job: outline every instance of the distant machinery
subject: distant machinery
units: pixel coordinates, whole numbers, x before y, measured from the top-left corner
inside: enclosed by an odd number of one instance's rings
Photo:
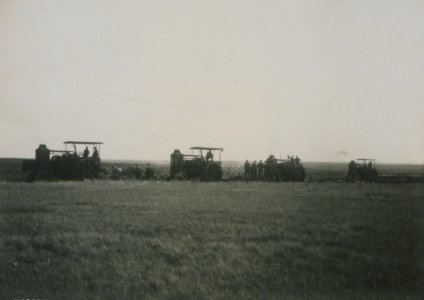
[[[274,155],[270,155],[265,162],[264,179],[270,181],[287,181],[302,182],[305,180],[306,174],[303,166],[300,159],[296,155],[296,159],[292,156],[288,156],[287,160],[277,159]]]
[[[27,181],[55,179],[72,180],[81,180],[87,178],[96,178],[99,174],[101,164],[100,157],[100,148],[103,143],[99,142],[64,141],[65,150],[49,150],[45,144],[40,144],[35,153],[35,160],[31,159],[24,159],[22,166],[22,179]],[[82,145],[86,147],[84,151],[79,152],[78,147],[81,147]],[[91,149],[92,156],[88,155],[90,153],[89,146]],[[72,150],[67,150],[69,146]]]
[[[363,182],[377,182],[378,178],[378,173],[375,166],[376,159],[365,158],[356,159],[356,162],[352,160],[348,166],[348,173],[346,179],[346,181],[350,182],[354,182],[358,181]]]
[[[189,179],[211,181],[217,181],[222,179],[222,171],[221,154],[224,149],[222,148],[196,146],[189,148],[192,150],[192,154],[183,154],[177,149],[171,154],[170,175],[172,179]]]

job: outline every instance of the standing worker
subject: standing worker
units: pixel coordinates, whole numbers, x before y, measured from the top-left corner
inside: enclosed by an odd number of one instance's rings
[[[150,180],[150,179],[154,179],[154,171],[151,167],[149,162],[145,170],[145,179]]]
[[[251,166],[251,178],[252,180],[256,180],[257,178],[257,165],[255,160]]]
[[[296,158],[293,160],[295,160],[295,164],[298,165],[300,165],[300,159],[297,155]]]
[[[352,160],[349,164],[348,171],[348,176],[347,174],[346,180],[352,182],[356,180],[357,170],[357,166],[355,162],[355,161]]]
[[[264,164],[261,159],[258,164],[258,179],[261,180],[263,179],[264,173]]]
[[[98,158],[99,157],[99,153],[96,147],[94,147],[94,149],[92,157],[94,158]]]
[[[245,174],[245,178],[246,182],[249,181],[250,177],[250,164],[248,160],[246,160],[244,166]]]
[[[90,153],[90,152],[87,146],[86,145],[85,151],[84,149],[83,156],[84,158],[88,158],[88,157]]]
[[[266,170],[267,172],[266,177],[267,177],[266,179],[271,181],[275,181],[277,177],[275,176],[277,175],[276,173],[277,161],[274,155],[271,155],[267,158],[266,163]]]

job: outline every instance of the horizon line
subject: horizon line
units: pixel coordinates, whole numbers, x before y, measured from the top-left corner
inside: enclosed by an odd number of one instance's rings
[[[128,161],[126,162],[138,161],[143,162],[141,161],[152,162],[167,162],[170,160],[168,159],[144,159],[136,158],[138,159],[128,158],[121,159],[117,158],[101,158],[103,162],[114,161],[121,161],[123,162]],[[423,166],[424,168],[424,162],[396,162],[380,161],[380,163],[377,159],[377,165],[381,164],[404,165],[414,165]],[[346,160],[345,162],[335,161],[308,160],[303,160],[300,162],[305,163],[324,163],[347,164],[352,160]],[[0,157],[0,161],[2,159],[36,159],[33,157]],[[246,160],[233,160],[230,159],[226,160],[220,160],[223,162],[243,162]],[[249,160],[249,162],[252,161],[256,161],[254,160]],[[261,160],[265,162],[266,159]],[[260,160],[255,160],[258,161]]]

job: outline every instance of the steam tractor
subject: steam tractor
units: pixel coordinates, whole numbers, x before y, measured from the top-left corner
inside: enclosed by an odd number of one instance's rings
[[[221,154],[224,149],[222,148],[195,146],[197,147],[191,147],[192,154],[182,154],[179,149],[175,149],[171,155],[170,174],[172,179],[190,179],[194,180],[217,181],[222,179],[222,173]]]
[[[363,182],[376,182],[378,178],[378,173],[375,166],[376,159],[365,158],[361,158],[356,160],[356,162],[352,160],[349,164],[348,169],[348,173],[346,179],[346,181],[350,182],[354,182],[358,181]]]
[[[303,182],[306,176],[305,171],[302,164],[297,156],[295,158],[289,155],[287,160],[281,159],[276,159],[274,155],[270,155],[265,162],[265,171],[264,175],[266,180],[273,181],[286,181]]]
[[[85,178],[94,178],[98,176],[100,169],[100,149],[102,142],[92,142],[70,141],[64,142],[65,150],[49,150],[45,144],[40,144],[38,148],[35,151],[35,159],[24,159],[22,166],[22,179],[26,181],[33,181],[39,179],[81,180]],[[77,149],[82,146],[85,146],[85,150]],[[90,157],[90,146],[92,155]]]

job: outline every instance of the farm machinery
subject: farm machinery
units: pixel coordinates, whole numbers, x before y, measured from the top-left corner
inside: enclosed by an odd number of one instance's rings
[[[49,150],[45,144],[40,144],[35,151],[35,159],[24,159],[22,165],[22,179],[26,181],[57,179],[68,180],[81,180],[87,178],[95,178],[99,175],[101,163],[100,160],[100,148],[103,143],[99,142],[64,141],[65,150]],[[85,150],[80,152],[82,146],[85,146]],[[92,148],[92,155],[90,156],[90,152],[89,147]]]
[[[287,160],[283,159],[277,159],[274,155],[270,155],[265,162],[264,178],[269,181],[287,181],[302,182],[305,180],[306,174],[303,165],[298,157],[288,156]]]
[[[352,160],[349,164],[348,169],[348,173],[346,179],[346,181],[350,182],[354,182],[358,181],[363,182],[376,182],[378,179],[378,173],[375,167],[375,159],[364,158],[356,159],[356,162]]]
[[[224,150],[223,148],[207,147],[201,147],[197,146],[192,148],[191,146],[192,154],[183,154],[177,149],[171,154],[170,173],[171,179],[185,179],[209,181],[217,181],[222,179],[222,171],[221,154]]]

